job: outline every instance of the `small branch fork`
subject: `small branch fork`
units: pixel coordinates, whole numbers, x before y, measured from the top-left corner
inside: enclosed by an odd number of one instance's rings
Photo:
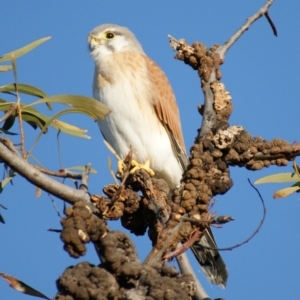
[[[81,180],[83,176],[81,173],[70,172],[69,170],[65,169],[61,169],[58,171],[54,171],[43,168],[36,165],[33,165],[36,169],[45,174],[50,175],[56,177],[64,178],[68,178],[77,180]]]
[[[73,204],[79,201],[83,201],[88,203],[90,200],[90,196],[85,192],[71,188],[45,175],[38,170],[19,155],[17,151],[8,147],[7,139],[0,138],[0,159],[3,161],[11,168],[34,185],[64,201]]]
[[[0,123],[1,123],[7,120],[11,115],[15,113],[18,106],[18,104],[17,103],[13,103],[10,107],[0,119]]]
[[[220,56],[220,58],[224,60],[225,56],[226,53],[233,44],[242,36],[244,32],[248,30],[253,23],[263,16],[267,16],[266,17],[272,28],[275,35],[277,35],[277,32],[275,26],[272,21],[268,13],[268,10],[272,4],[273,4],[274,0],[267,0],[265,4],[259,11],[249,18],[246,21],[227,41],[216,50],[216,51]]]

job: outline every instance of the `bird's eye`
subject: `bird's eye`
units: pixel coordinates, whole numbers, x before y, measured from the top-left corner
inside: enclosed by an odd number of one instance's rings
[[[108,39],[113,39],[115,35],[113,35],[115,34],[111,32],[107,32],[105,35],[105,38]]]

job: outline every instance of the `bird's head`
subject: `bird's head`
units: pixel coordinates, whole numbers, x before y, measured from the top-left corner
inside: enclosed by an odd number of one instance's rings
[[[88,37],[88,41],[89,47],[91,54],[94,58],[102,58],[108,55],[116,53],[131,51],[131,52],[144,53],[142,47],[132,32],[127,28],[112,24],[104,24],[97,27],[91,31]]]

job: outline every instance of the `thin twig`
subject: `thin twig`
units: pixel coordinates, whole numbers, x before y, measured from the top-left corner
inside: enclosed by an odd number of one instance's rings
[[[0,142],[4,145],[11,151],[18,155],[19,155],[19,153],[12,142],[11,143],[10,139],[6,138],[0,138]]]
[[[18,106],[16,103],[13,103],[10,107],[8,111],[6,111],[6,112],[2,118],[0,118],[0,123],[1,123],[8,119],[8,117],[10,117],[16,110]]]
[[[14,55],[14,53],[12,53],[12,58],[11,56],[13,71],[15,79],[15,84],[14,82],[16,96],[17,98],[17,111],[18,115],[19,127],[21,139],[21,150],[23,158],[26,159],[27,157],[27,155],[25,151],[25,136],[23,128],[22,114],[21,101],[20,97],[19,96],[17,84],[17,78],[16,61]]]
[[[25,136],[23,128],[22,119],[22,112],[20,104],[18,103],[18,115],[19,127],[21,139],[21,144],[20,142],[21,148],[21,150],[23,158],[25,159],[27,155],[26,156],[25,145]],[[19,98],[20,99],[18,95],[17,94],[18,100],[18,102],[20,101]]]
[[[164,254],[168,248],[172,243],[176,234],[180,229],[182,226],[184,222],[183,218],[181,218],[179,222],[176,226],[169,230],[168,235],[165,239],[164,242],[163,246],[159,249],[156,249],[154,246],[151,251],[148,255],[144,261],[144,264],[148,264],[152,265],[156,263],[160,262],[163,257]]]
[[[269,14],[268,11],[265,13],[265,16],[267,19],[272,29],[273,33],[276,37],[278,36],[276,27]]]
[[[53,198],[52,199],[52,195],[48,193],[48,195],[56,212],[59,218],[62,219],[62,217],[59,211]]]
[[[60,141],[59,137],[61,132],[62,131],[58,130],[57,135],[57,144],[58,152],[58,156],[60,167],[61,168],[63,168],[62,165],[63,167],[61,154],[60,147]]]
[[[293,159],[293,167],[295,171],[295,172],[300,179],[299,169],[296,163],[296,161],[297,160]]]
[[[88,194],[81,190],[77,190],[61,183],[45,175],[39,171],[16,153],[7,148],[3,143],[3,139],[0,139],[0,159],[3,161],[11,168],[34,185],[51,194],[71,204],[80,201],[84,201],[85,203],[89,203],[90,197]],[[98,209],[91,205],[92,212]]]
[[[43,168],[36,165],[33,165],[36,169],[45,174],[57,177],[64,178],[68,178],[72,179],[81,180],[82,178],[82,174],[78,173],[71,172],[66,169],[62,169],[58,171],[54,171]]]
[[[79,189],[84,190],[86,192],[88,192],[88,184],[89,176],[91,169],[91,164],[89,163],[85,166],[85,170],[82,174],[82,178],[81,183],[79,187]]]
[[[196,229],[192,234],[192,235],[185,243],[180,246],[182,247],[177,247],[175,251],[172,252],[165,255],[163,259],[166,261],[172,258],[173,257],[180,255],[186,251],[197,241],[198,241],[202,234],[202,233],[197,227]]]
[[[7,210],[7,208],[1,204],[0,203],[0,207],[6,210]]]
[[[273,4],[274,0],[267,0],[267,1],[263,7],[256,13],[252,16],[248,18],[244,24],[237,31],[237,32],[232,35],[224,44],[219,47],[216,51],[220,56],[223,60],[224,58],[226,53],[229,49],[242,35],[245,31],[249,29],[252,24],[257,20],[266,14],[270,6]]]
[[[60,233],[63,231],[60,229],[55,229],[49,228],[47,231],[51,232]]]
[[[257,193],[261,201],[263,209],[263,216],[257,228],[247,239],[242,242],[230,247],[222,248],[215,248],[207,247],[202,245],[202,247],[208,249],[221,251],[225,251],[232,250],[241,246],[247,243],[258,233],[262,226],[265,220],[266,214],[266,209],[264,201],[258,189],[251,183],[250,179],[248,179],[248,181],[251,186]]]

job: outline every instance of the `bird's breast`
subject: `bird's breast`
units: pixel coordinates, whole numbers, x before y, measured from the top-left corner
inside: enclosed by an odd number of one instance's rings
[[[151,97],[152,97],[150,84],[148,80],[146,71],[141,62],[134,64],[131,59],[129,64],[124,65],[128,60],[128,58],[124,60],[115,60],[112,62],[107,62],[107,66],[95,70],[94,83],[94,97],[110,108],[111,112],[104,120],[99,120],[98,122],[102,133],[118,154],[123,157],[128,153],[131,145],[137,160],[144,161],[151,157],[151,143],[158,139],[168,139],[165,129],[157,117],[152,102]]]
[[[137,55],[135,61],[129,56],[116,57],[101,64],[96,66],[94,80],[93,89],[94,97],[110,108],[111,112],[104,120],[98,120],[99,127],[104,137],[119,155],[124,158],[132,147],[133,156],[138,162],[143,163],[148,159],[150,159],[151,166],[156,173],[162,175],[170,183],[172,187],[177,185],[181,177],[181,169],[173,150],[167,131],[157,115],[153,103],[156,90],[152,85],[147,72],[147,68],[142,56]]]

